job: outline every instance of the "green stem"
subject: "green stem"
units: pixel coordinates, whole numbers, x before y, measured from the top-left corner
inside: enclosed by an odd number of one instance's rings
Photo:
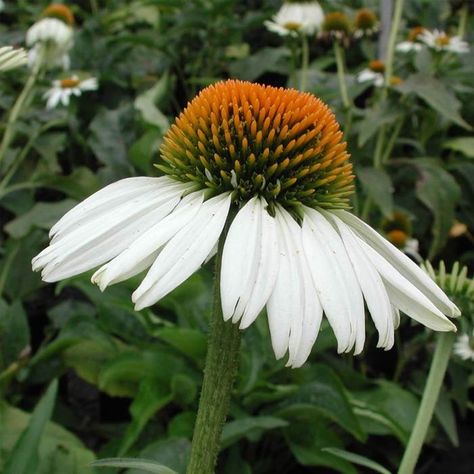
[[[300,81],[300,90],[305,92],[307,85],[307,77],[309,62],[309,46],[307,36],[304,34],[302,34],[302,63]]]
[[[294,38],[290,37],[289,40],[290,43],[291,59],[290,69],[288,83],[288,87],[297,87],[296,74],[298,60],[297,47],[296,43]]]
[[[41,70],[43,60],[44,50],[42,47],[36,61],[23,89],[12,108],[7,122],[2,141],[0,145],[0,165],[3,160],[11,142],[13,140],[15,133],[15,125],[29,98],[32,90]]]
[[[460,16],[457,35],[462,39],[465,36],[467,27],[469,12],[469,7],[467,1],[462,7],[460,10],[459,14]]]
[[[346,110],[350,108],[351,104],[349,97],[345,80],[345,61],[344,52],[340,45],[338,41],[334,41],[334,50],[336,62],[338,79],[340,92],[343,105]]]
[[[401,117],[396,124],[389,138],[385,147],[385,150],[381,158],[381,165],[385,165],[388,161],[390,157],[394,147],[403,125],[404,121],[404,117]]]
[[[208,347],[204,371],[204,377],[200,401],[193,436],[190,460],[187,469],[187,474],[213,474],[220,446],[220,441],[222,430],[229,409],[231,391],[238,367],[240,344],[240,331],[237,325],[230,321],[224,322],[222,314],[220,292],[220,278],[222,254],[225,237],[233,217],[231,212],[219,241],[218,252],[216,258],[216,269],[215,273],[213,310],[208,341]]]
[[[402,459],[398,472],[398,474],[413,474],[419,456],[431,421],[448,365],[451,352],[455,339],[455,332],[439,333],[434,355],[425,387],[420,406],[410,438]]]
[[[395,5],[393,17],[391,26],[389,39],[385,63],[385,86],[383,92],[384,98],[388,90],[387,89],[388,85],[393,74],[393,64],[394,54],[397,37],[401,22],[404,0],[395,0]]]

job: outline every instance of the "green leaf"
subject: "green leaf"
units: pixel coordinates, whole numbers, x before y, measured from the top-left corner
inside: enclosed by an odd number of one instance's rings
[[[459,439],[457,430],[456,419],[452,403],[445,391],[441,391],[435,408],[435,416],[444,430],[454,447],[459,447]]]
[[[194,329],[179,327],[166,327],[159,330],[156,334],[160,339],[166,342],[179,351],[196,361],[201,361],[205,359],[207,345],[206,340],[206,336],[200,331]]]
[[[362,430],[354,413],[346,392],[342,383],[332,369],[322,365],[315,365],[312,369],[312,378],[314,381],[304,384],[292,395],[287,398],[280,406],[275,415],[285,418],[299,417],[303,414],[310,417],[316,413],[321,414],[333,421],[352,434],[359,440],[364,440],[366,436]]]
[[[429,75],[419,73],[411,76],[397,87],[402,93],[413,93],[422,99],[431,107],[447,119],[468,130],[472,130],[470,126],[461,116],[459,112],[461,105],[453,93],[441,82]]]
[[[123,469],[128,468],[132,468],[139,469],[146,472],[157,474],[177,474],[176,472],[161,464],[151,460],[138,458],[107,458],[95,461],[90,464],[93,467],[113,467]]]
[[[351,452],[336,448],[324,448],[321,450],[330,453],[342,459],[344,459],[354,464],[361,465],[381,474],[390,474],[390,471],[385,468],[381,465],[364,456],[359,455]]]
[[[235,443],[240,439],[244,437],[250,437],[257,440],[262,434],[265,431],[288,426],[288,421],[279,418],[268,416],[259,416],[255,417],[251,417],[241,418],[225,424],[221,438],[221,450]]]
[[[356,168],[357,176],[360,180],[365,191],[372,201],[377,205],[384,216],[388,218],[391,218],[393,214],[393,186],[390,177],[386,171],[370,167]]]
[[[436,161],[428,159],[418,159],[411,161],[416,167],[421,175],[416,185],[416,196],[432,213],[434,220],[432,228],[433,240],[430,247],[428,259],[433,259],[436,254],[444,247],[455,216],[455,208],[461,196],[461,189],[453,177],[439,165]]]
[[[474,137],[457,137],[459,138],[454,138],[447,141],[443,144],[443,148],[447,148],[452,150],[457,151],[470,158],[474,158]]]
[[[19,359],[23,350],[28,347],[30,340],[30,332],[27,317],[20,301],[13,302],[10,306],[4,301],[0,299],[0,372],[11,364]]]
[[[49,203],[44,202],[40,202],[36,204],[27,212],[11,221],[4,227],[6,232],[13,237],[17,239],[24,237],[35,227],[43,229],[48,229],[55,223],[69,210],[75,205],[77,204],[77,201],[67,199],[62,201]]]
[[[43,396],[35,407],[27,427],[18,439],[10,454],[3,471],[4,474],[28,474],[36,471],[39,459],[38,447],[42,437],[44,429],[52,414],[55,402],[58,385],[57,380],[53,380]]]
[[[85,474],[92,474],[92,470],[87,465],[94,460],[94,454],[84,447],[83,443],[74,435],[59,425],[53,422],[47,422],[37,445],[38,453],[38,463],[27,473],[42,474],[62,474],[66,473]],[[32,420],[31,415],[0,401],[0,424],[2,431],[0,438],[0,472],[4,473],[4,462]],[[31,444],[31,448],[36,447]]]

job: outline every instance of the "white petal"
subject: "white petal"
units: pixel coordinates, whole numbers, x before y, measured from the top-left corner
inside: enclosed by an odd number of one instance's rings
[[[109,285],[125,280],[139,273],[149,267],[157,257],[161,247],[192,219],[199,209],[204,199],[203,191],[199,191],[186,196],[181,201],[175,209],[162,220],[150,228],[137,239],[131,243],[129,247],[108,263],[99,269],[92,277],[92,281],[98,285],[102,291]]]
[[[195,217],[168,242],[158,256],[142,283],[132,296],[137,310],[152,305],[178,286],[199,268],[218,240],[224,226],[229,210],[232,198],[228,192],[215,197],[203,203]]]
[[[367,244],[363,240],[356,237],[366,254],[370,259],[383,279],[392,304],[414,319],[432,329],[440,331],[444,331],[457,330],[452,322],[442,314],[428,298],[402,275],[386,260]]]
[[[457,316],[460,314],[459,310],[425,272],[408,257],[400,251],[359,218],[346,211],[337,210],[333,212],[355,231],[355,233],[368,243],[376,251],[382,256],[408,280],[436,305],[442,312],[450,316]]]
[[[357,239],[349,227],[344,224],[338,217],[328,212],[324,212],[324,215],[331,219],[336,224],[345,246],[349,257],[351,261],[369,311],[379,334],[379,339],[377,347],[383,347],[388,350],[393,346],[394,340],[394,327],[393,312],[388,295],[382,280],[379,274],[358,243]]]
[[[290,259],[290,263],[293,268],[293,278],[294,283],[291,288],[295,290],[291,297],[295,304],[293,312],[287,314],[290,324],[290,332],[288,345],[289,355],[288,366],[299,367],[305,362],[317,337],[322,317],[322,309],[304,254],[302,243],[302,229],[288,212],[280,206],[277,209],[277,217],[279,221],[282,237],[286,243],[286,248],[290,250],[287,255]],[[289,296],[284,292],[282,296],[285,298]]]

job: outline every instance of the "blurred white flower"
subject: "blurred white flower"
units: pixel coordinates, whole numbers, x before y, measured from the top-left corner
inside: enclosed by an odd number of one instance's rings
[[[307,2],[284,3],[281,7],[277,14],[272,17],[272,21],[265,21],[265,25],[269,30],[282,36],[292,35],[296,36],[300,33],[307,35],[313,35],[319,30],[324,19],[324,13],[318,2],[313,1]]]
[[[49,68],[58,67],[68,69],[70,65],[69,52],[73,45],[73,31],[74,17],[70,9],[64,5],[60,4],[53,4],[44,10],[42,18],[32,25],[27,32],[26,37],[26,44],[31,47],[29,54],[29,63],[31,68],[41,55],[44,65]]]
[[[85,91],[97,90],[98,86],[97,78],[91,77],[81,80],[76,74],[68,78],[53,81],[52,86],[43,96],[47,101],[46,109],[51,109],[56,107],[60,103],[65,106],[69,105],[71,95],[72,96],[80,96]]]
[[[455,343],[453,348],[453,352],[463,360],[470,360],[474,361],[474,330],[471,337],[465,333],[460,335],[457,339]]]
[[[368,65],[368,67],[364,69],[357,74],[357,82],[361,83],[366,82],[372,82],[375,86],[379,87],[383,86],[384,82],[384,75],[385,67],[382,61],[376,60],[372,60]]]
[[[406,40],[396,45],[396,51],[404,53],[408,53],[414,51],[418,51],[422,49],[423,45],[420,41],[421,40],[421,36],[426,30],[423,26],[418,26],[413,28],[409,31],[408,36]]]
[[[462,54],[463,53],[469,53],[469,46],[467,42],[462,40],[459,36],[455,36],[449,37],[445,32],[438,30],[430,31],[426,30],[419,36],[420,40],[424,42],[427,46],[437,51],[444,51]]]
[[[28,61],[28,56],[26,51],[22,48],[15,48],[11,46],[0,47],[0,71],[6,71],[25,65]]]
[[[357,11],[354,21],[354,27],[355,29],[353,35],[356,38],[369,37],[375,34],[379,29],[379,23],[376,14],[371,10],[366,8],[362,8]]]

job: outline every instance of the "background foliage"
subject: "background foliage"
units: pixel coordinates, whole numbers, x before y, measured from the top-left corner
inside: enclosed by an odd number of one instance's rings
[[[290,76],[291,49],[285,41],[266,30],[262,23],[279,9],[279,1],[185,0],[81,1],[71,4],[77,19],[72,67],[98,77],[100,89],[76,100],[68,107],[46,111],[42,95],[55,77],[52,71],[42,77],[33,101],[17,126],[17,137],[1,168],[0,193],[1,227],[0,268],[0,471],[7,473],[90,473],[89,462],[96,458],[123,456],[155,459],[180,473],[184,472],[197,405],[205,351],[212,282],[212,262],[157,305],[137,313],[129,300],[136,281],[123,282],[102,293],[84,276],[47,286],[31,270],[31,258],[47,244],[47,230],[64,212],[108,182],[132,175],[154,175],[160,142],[172,119],[204,85],[229,77],[285,86],[299,79]],[[432,353],[434,334],[403,318],[395,348],[387,354],[376,349],[376,334],[369,332],[363,356],[337,355],[330,326],[324,324],[309,362],[301,369],[291,371],[273,357],[265,318],[260,318],[244,335],[240,372],[223,438],[223,449],[218,472],[226,474],[283,472],[287,473],[387,471],[395,470],[411,431]],[[474,139],[472,135],[474,54],[440,56],[427,51],[395,58],[395,72],[403,81],[385,95],[369,84],[356,82],[356,73],[378,56],[376,37],[351,43],[346,50],[348,95],[355,105],[350,115],[345,111],[339,95],[334,54],[330,44],[311,39],[308,89],[330,104],[345,129],[359,182],[353,210],[383,232],[385,223],[398,210],[410,221],[410,237],[418,240],[422,257],[473,264],[474,196]],[[467,472],[473,439],[472,364],[453,357],[419,472]],[[458,16],[445,1],[407,0],[400,39],[413,25],[457,29]],[[9,1],[1,14],[0,43],[23,44],[25,32],[48,2]],[[6,115],[27,77],[27,68],[2,75],[0,107]],[[371,5],[377,10],[379,2],[321,2],[326,11],[341,9],[353,17],[356,7]],[[387,139],[382,155],[382,166],[374,166],[373,158],[381,131]],[[105,467],[99,472],[119,472]]]

